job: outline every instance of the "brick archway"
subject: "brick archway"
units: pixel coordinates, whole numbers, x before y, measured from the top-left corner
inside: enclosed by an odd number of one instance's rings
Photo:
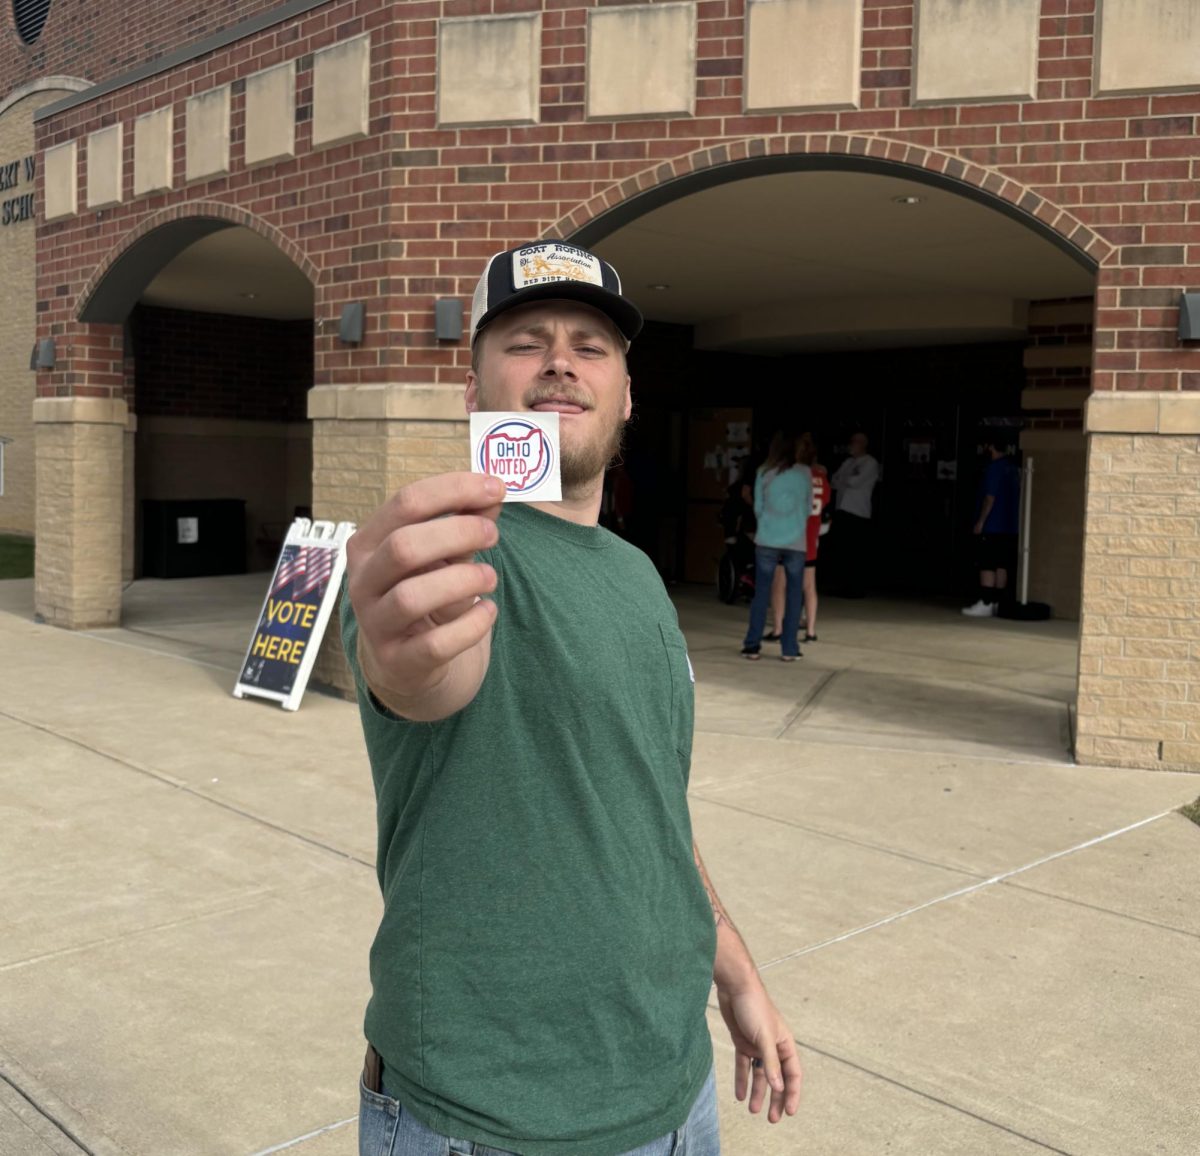
[[[269,241],[298,268],[316,289],[321,281],[321,271],[301,248],[278,229],[240,207],[219,202],[189,202],[164,209],[145,218],[124,236],[93,273],[79,297],[75,316],[78,321],[115,323],[123,320],[123,310],[132,305],[152,278],[165,264],[185,248],[205,235],[227,228],[244,227]]]
[[[653,166],[608,187],[550,225],[543,234],[548,238],[578,238],[581,244],[592,243],[653,208],[708,186],[762,173],[795,171],[799,169],[843,168],[892,175],[933,184],[976,199],[1023,222],[1094,271],[1111,262],[1118,250],[1075,216],[998,170],[967,162],[952,154],[880,137],[845,134],[809,134],[750,138],[705,148]]]

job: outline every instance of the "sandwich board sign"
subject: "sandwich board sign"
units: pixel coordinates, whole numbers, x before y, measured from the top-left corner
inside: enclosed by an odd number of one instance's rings
[[[278,702],[287,710],[297,710],[312,671],[323,635],[338,597],[345,566],[345,543],[357,527],[352,523],[311,522],[306,518],[295,518],[284,542],[233,693],[234,697],[258,696]]]

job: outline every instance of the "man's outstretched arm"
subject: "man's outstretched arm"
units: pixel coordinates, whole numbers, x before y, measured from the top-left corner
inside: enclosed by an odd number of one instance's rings
[[[785,1113],[793,1116],[798,1109],[803,1075],[794,1038],[771,999],[748,950],[716,892],[696,845],[693,841],[694,858],[713,911],[718,936],[713,975],[721,1013],[735,1047],[735,1096],[743,1101],[749,1092],[749,1111],[759,1113],[770,1088],[769,1122],[777,1123]]]

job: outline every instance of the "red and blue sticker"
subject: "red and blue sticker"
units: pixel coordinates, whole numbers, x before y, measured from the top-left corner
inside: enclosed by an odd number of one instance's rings
[[[492,413],[471,413],[472,470],[502,478],[506,487],[505,501],[556,501],[562,499],[559,460],[559,415],[555,413]]]

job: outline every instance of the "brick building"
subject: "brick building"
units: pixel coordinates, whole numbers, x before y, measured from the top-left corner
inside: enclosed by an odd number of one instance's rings
[[[0,527],[37,533],[37,611],[66,628],[119,622],[122,584],[142,572],[140,513],[144,500],[244,499],[250,565],[267,565],[274,527],[307,507],[319,518],[358,520],[400,483],[465,460],[461,389],[469,348],[435,333],[435,301],[466,301],[485,256],[531,238],[573,238],[610,256],[651,321],[630,362],[641,409],[628,461],[648,498],[645,545],[672,576],[705,580],[720,542],[713,515],[733,459],[782,421],[811,425],[832,457],[853,427],[867,428],[885,465],[878,520],[881,544],[916,591],[946,592],[962,574],[977,445],[995,425],[1014,429],[1035,469],[1030,595],[1081,621],[1077,753],[1086,762],[1200,770],[1200,352],[1179,339],[1180,294],[1200,286],[1200,1],[1190,0],[710,0],[588,4],[585,0],[229,0],[217,5],[16,0],[0,14],[0,438],[5,439]],[[349,305],[362,305],[362,340],[348,342],[341,323]],[[342,678],[327,653],[323,676]]]

